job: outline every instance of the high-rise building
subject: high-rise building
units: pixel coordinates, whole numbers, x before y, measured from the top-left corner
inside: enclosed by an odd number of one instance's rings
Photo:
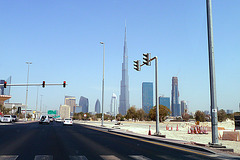
[[[88,98],[81,96],[79,102],[79,106],[83,107],[82,108],[82,112],[84,113],[88,113],[89,103]]]
[[[68,105],[61,105],[59,109],[59,114],[62,119],[69,118],[70,118],[70,106]]]
[[[70,107],[70,111],[72,117],[74,112],[75,112],[76,104],[76,98],[73,96],[65,96],[65,105],[69,105]]]
[[[171,110],[170,107],[170,97],[159,97],[159,104],[165,106],[170,110]]]
[[[1,86],[0,89],[0,95],[4,95],[4,86]],[[0,84],[4,84],[5,80],[0,80]]]
[[[100,108],[101,110],[100,103],[99,99],[98,98],[95,104],[95,111],[96,113],[100,113]]]
[[[110,109],[110,114],[115,116],[117,113],[117,98],[116,94],[113,93],[112,95]]]
[[[181,101],[181,115],[184,114],[187,109],[186,101],[182,100],[184,101]]]
[[[153,107],[153,83],[151,82],[143,82],[142,85],[142,109],[143,109],[145,113],[149,113],[150,109],[154,108]]]
[[[75,113],[79,113],[82,112],[82,107],[80,106],[76,106],[75,111]]]
[[[172,88],[171,97],[172,95],[171,100],[171,106],[172,116],[181,116],[180,109],[179,98],[178,83],[178,78],[176,77],[172,77]]]
[[[6,86],[8,87],[4,89],[4,95],[10,95],[11,86]],[[12,76],[8,77],[6,81],[8,83],[6,84],[11,84],[11,77]],[[9,103],[10,99],[9,99],[5,101],[5,103]]]
[[[122,71],[122,75],[121,86],[120,91],[121,89],[120,97],[119,112],[120,114],[125,115],[126,115],[127,110],[130,108],[129,99],[129,85],[128,68],[128,57],[127,50],[126,33],[126,25],[125,27],[125,31],[124,48],[123,56]]]

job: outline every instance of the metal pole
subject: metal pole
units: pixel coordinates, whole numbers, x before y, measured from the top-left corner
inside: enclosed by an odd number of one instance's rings
[[[35,114],[36,112],[36,117],[35,117],[37,120],[37,111],[38,99],[38,95],[39,87],[37,87],[37,92],[36,105],[36,110]]]
[[[211,0],[206,0],[207,14],[207,20],[208,38],[208,42],[209,60],[209,65],[210,83],[210,88],[211,106],[211,114],[212,132],[212,145],[214,145],[218,144],[218,124],[217,113],[217,109],[216,90],[216,86],[215,73],[214,54],[213,36],[212,17],[212,9]]]
[[[42,96],[44,95],[39,95],[41,96],[40,105],[40,114],[42,114]]]
[[[27,82],[26,93],[26,97],[25,110],[25,121],[26,121],[27,107],[28,91],[28,87],[29,75],[29,64],[32,64],[32,62],[26,62],[27,65],[28,63],[28,69],[27,78]]]
[[[104,116],[103,107],[104,109],[104,71],[105,57],[105,43],[101,42],[99,43],[103,44],[103,73],[102,88],[102,119],[101,126],[103,126]]]
[[[156,92],[155,94],[156,98],[155,96],[156,100],[156,135],[159,135],[160,134],[159,129],[159,108],[158,93],[158,59],[156,55],[155,60],[155,92]]]

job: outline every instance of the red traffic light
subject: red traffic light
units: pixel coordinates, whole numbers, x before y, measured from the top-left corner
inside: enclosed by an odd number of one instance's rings
[[[8,87],[7,86],[7,82],[5,80],[4,84],[4,88]]]
[[[42,86],[44,89],[45,85],[45,81],[43,81]]]
[[[63,86],[65,89],[66,85],[66,81],[63,82]]]

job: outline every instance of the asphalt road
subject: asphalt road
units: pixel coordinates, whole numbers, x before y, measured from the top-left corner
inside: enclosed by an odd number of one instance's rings
[[[146,160],[157,160],[161,159],[172,160],[176,159],[179,160],[184,159],[188,160],[197,159],[197,160],[204,159],[230,159],[225,157],[214,154],[197,151],[159,143],[146,140],[140,140],[133,137],[128,137],[114,134],[105,130],[98,130],[89,128],[75,123],[73,126],[63,126],[62,123],[53,122],[48,125],[44,125],[36,123],[4,125],[0,125],[0,160],[44,160],[48,160],[52,159],[57,160],[79,160],[83,159],[94,160],[98,160],[102,159],[109,160],[129,159]]]

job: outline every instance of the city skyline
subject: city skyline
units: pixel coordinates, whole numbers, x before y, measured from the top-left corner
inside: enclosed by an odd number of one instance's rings
[[[117,94],[119,99],[120,91],[119,82],[121,78],[122,51],[124,35],[123,31],[125,19],[127,21],[129,61],[129,100],[130,106],[136,105],[137,108],[141,108],[141,83],[145,81],[154,81],[154,67],[142,68],[141,74],[133,70],[133,60],[141,58],[143,53],[149,52],[154,56],[159,56],[159,95],[163,94],[170,98],[171,94],[171,77],[177,76],[179,80],[180,100],[187,100],[190,111],[201,110],[210,110],[208,60],[206,24],[206,5],[204,1],[185,1],[177,2],[161,1],[150,2],[144,1],[136,3],[127,1],[121,2],[103,2],[93,1],[96,3],[74,1],[71,3],[61,2],[48,2],[48,6],[38,2],[27,3],[27,1],[20,2],[0,1],[0,17],[3,21],[0,27],[3,32],[0,38],[1,44],[0,51],[2,55],[0,80],[12,75],[12,84],[27,82],[27,68],[26,61],[31,61],[29,77],[29,83],[40,83],[44,80],[48,83],[61,83],[65,79],[68,84],[66,88],[58,87],[39,87],[39,96],[43,95],[43,105],[50,109],[58,109],[63,102],[65,95],[75,95],[78,100],[82,94],[89,98],[89,111],[93,111],[96,99],[101,99],[102,61],[102,47],[98,44],[101,40],[106,44],[105,105],[104,113],[109,110],[112,92]],[[238,62],[240,58],[239,52],[240,46],[236,44],[240,39],[238,15],[240,2],[236,0],[231,1],[231,4],[224,0],[222,1],[213,1],[213,27],[215,56],[217,103],[219,108],[239,110],[240,97],[236,96],[240,88],[238,84],[240,64]],[[11,87],[11,97],[10,102],[25,103],[25,87]],[[36,104],[37,87],[29,87],[28,102],[28,107],[34,109]],[[93,13],[86,9],[90,7]],[[174,13],[168,8],[174,8]],[[136,12],[131,12],[134,7]]]

